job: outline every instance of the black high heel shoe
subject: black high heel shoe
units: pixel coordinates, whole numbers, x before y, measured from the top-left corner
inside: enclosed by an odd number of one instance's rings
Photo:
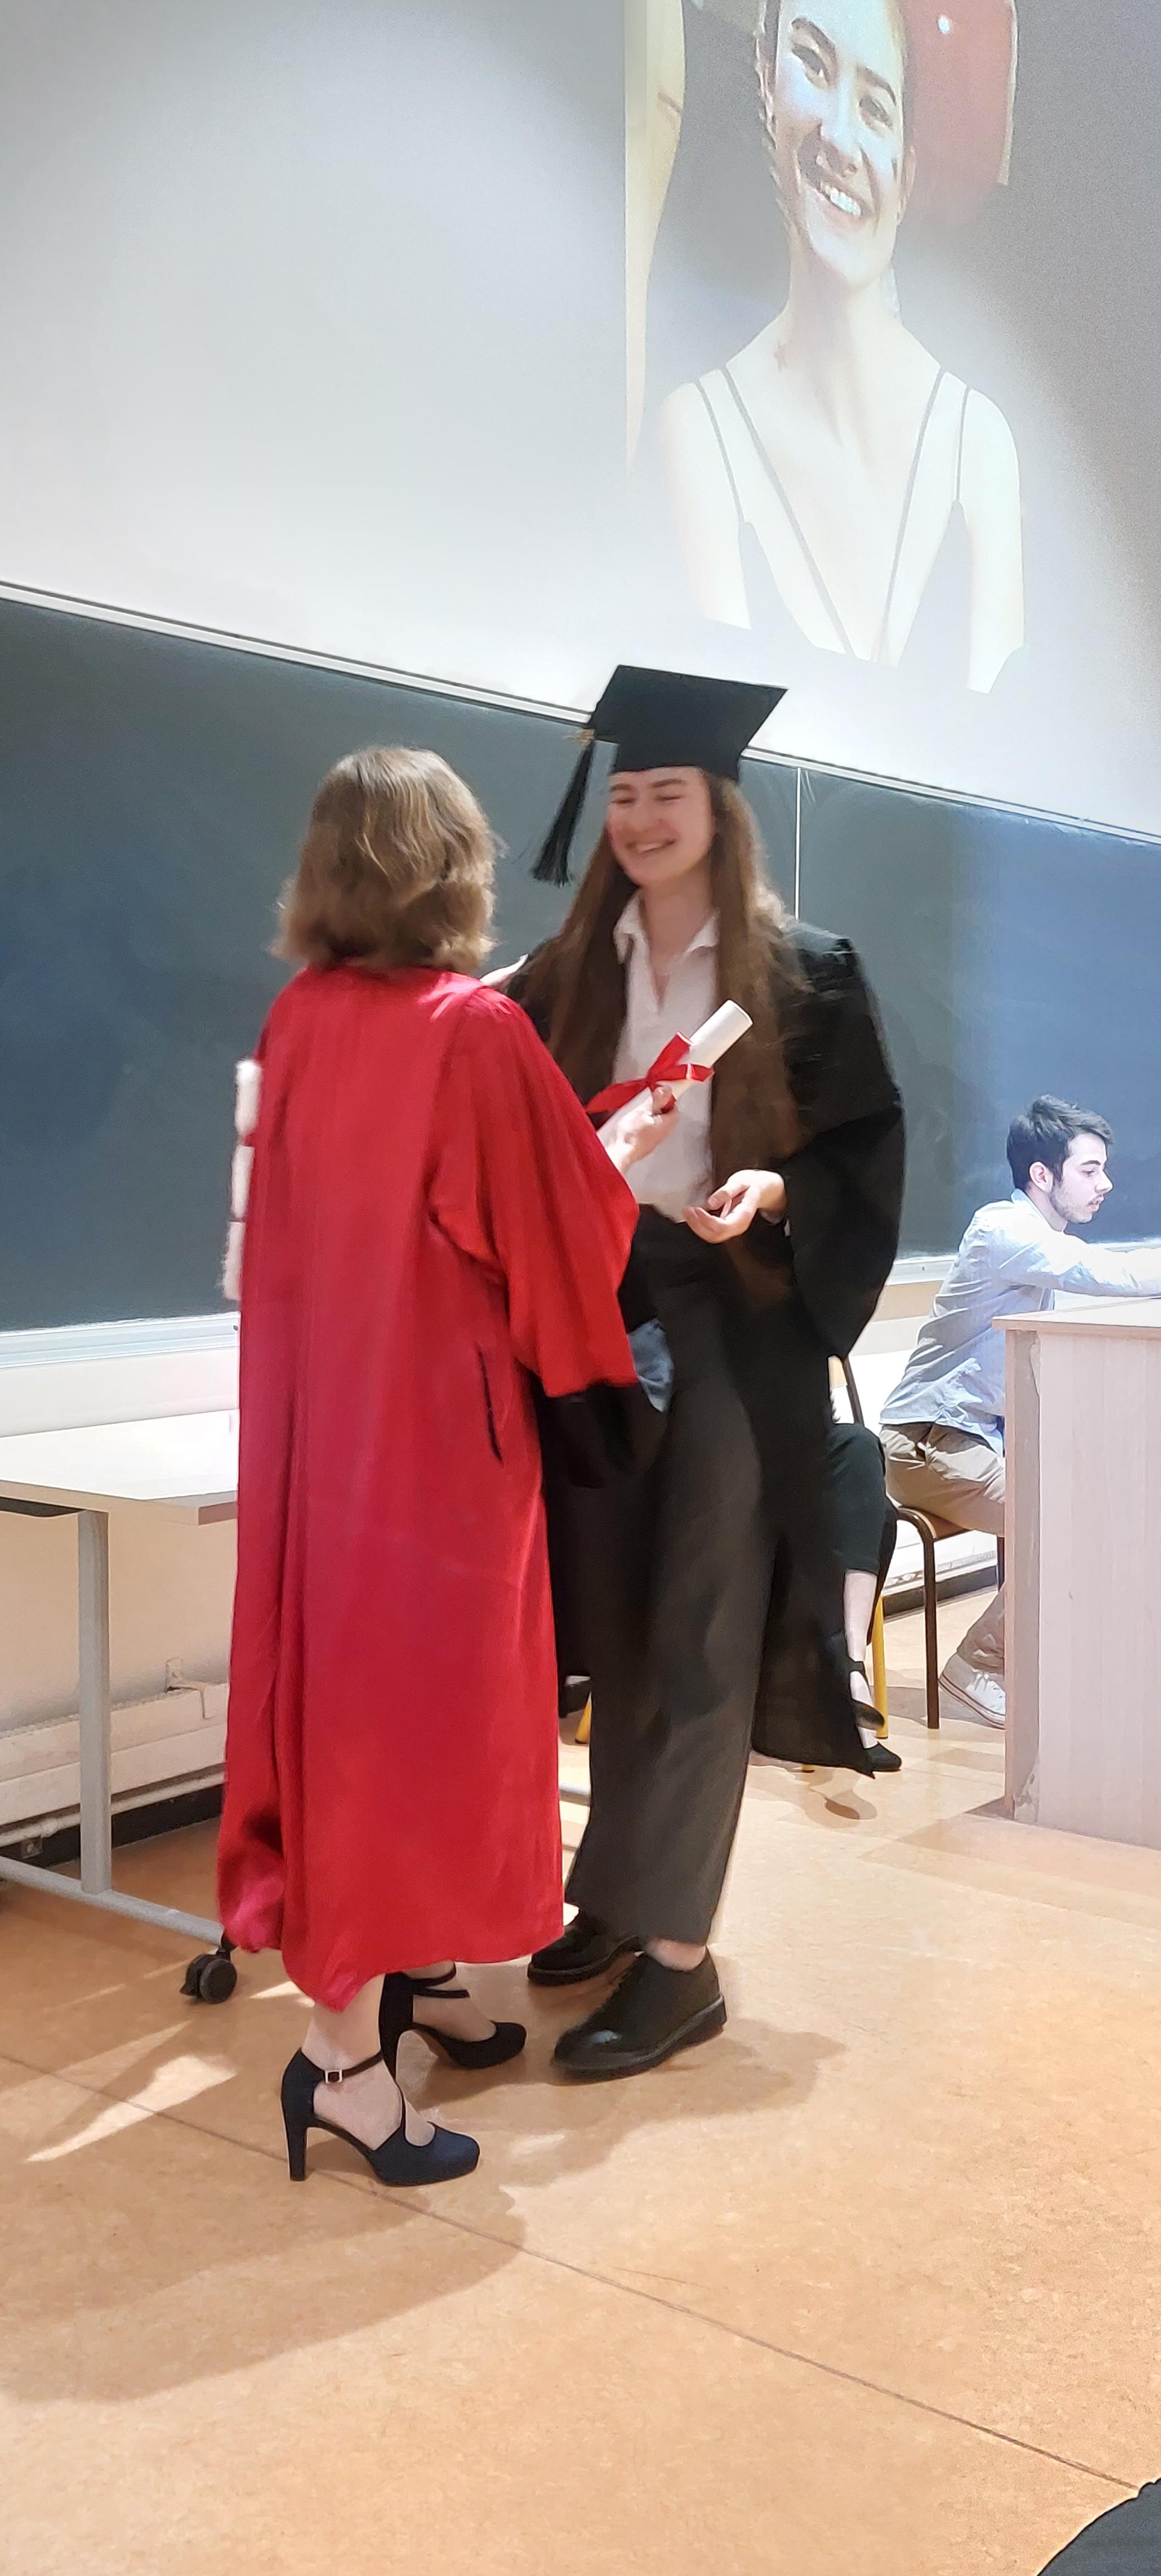
[[[860,1725],[877,1725],[879,1714],[874,1702],[865,1661],[856,1659],[853,1654],[848,1653],[848,1663],[852,1677],[859,1675],[867,1686],[870,1696],[868,1704],[853,1700]],[[902,1768],[901,1759],[876,1732],[875,1741],[865,1747],[872,1770],[877,1773],[896,1773]]]
[[[468,2040],[415,2018],[415,2001],[426,1999],[445,2001],[469,2000],[467,1990],[454,1982],[457,1973],[454,1965],[443,1978],[413,1978],[401,1972],[385,1976],[380,2008],[380,2036],[384,2058],[394,2074],[397,2049],[402,2035],[411,2028],[461,2070],[485,2070],[509,2062],[523,2052],[527,2035],[525,2027],[517,2022],[498,2022],[491,2037],[478,2041]]]
[[[345,2081],[380,2063],[383,2051],[336,2074],[322,2070],[298,2050],[285,2069],[281,2089],[281,2104],[286,2136],[290,2179],[305,2180],[307,2133],[314,2126],[356,2147],[381,2182],[398,2188],[457,2179],[472,2171],[479,2161],[479,2145],[474,2139],[436,2127],[429,2142],[415,2146],[406,2136],[406,2104],[402,2104],[398,2126],[384,2142],[373,2149],[336,2122],[321,2117],[315,2106],[316,2088],[324,2083],[337,2094]]]

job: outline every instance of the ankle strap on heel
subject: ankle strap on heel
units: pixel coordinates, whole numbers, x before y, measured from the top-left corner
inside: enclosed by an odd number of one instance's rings
[[[443,1979],[409,1977],[408,1981],[415,1996],[441,2000],[470,2000],[468,1990],[454,1982],[458,1973],[454,1966]]]
[[[356,2064],[340,2070],[320,2070],[322,2081],[329,2087],[338,2087],[345,2081],[366,2071],[383,2062],[383,2052],[380,2048],[375,2054]]]

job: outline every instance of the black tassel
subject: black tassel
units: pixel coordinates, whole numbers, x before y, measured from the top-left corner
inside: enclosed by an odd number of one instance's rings
[[[595,738],[590,736],[579,758],[559,809],[546,838],[532,873],[536,882],[562,888],[570,882],[569,859],[572,842],[587,790],[595,749]]]

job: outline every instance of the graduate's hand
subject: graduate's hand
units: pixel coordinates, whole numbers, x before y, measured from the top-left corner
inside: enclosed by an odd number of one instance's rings
[[[704,1241],[711,1244],[725,1244],[737,1240],[747,1232],[760,1213],[776,1218],[784,1215],[786,1207],[785,1185],[780,1174],[758,1170],[744,1170],[734,1174],[724,1186],[712,1194],[704,1208],[687,1208],[684,1221]]]
[[[649,1099],[621,1114],[613,1134],[601,1138],[618,1170],[624,1175],[633,1164],[649,1155],[673,1132],[678,1110],[677,1096],[670,1087],[662,1085],[654,1089]]]

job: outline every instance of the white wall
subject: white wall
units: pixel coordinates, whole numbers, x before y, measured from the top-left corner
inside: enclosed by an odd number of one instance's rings
[[[234,1532],[231,1524],[190,1531],[147,1512],[113,1514],[109,1533],[113,1696],[117,1702],[142,1701],[166,1690],[167,1667],[177,1666],[185,1680],[224,1681],[234,1572]],[[77,1701],[76,1574],[77,1524],[73,1517],[47,1522],[0,1515],[0,1731],[75,1712]]]
[[[129,1796],[214,1775],[222,1755],[225,1680],[234,1571],[233,1525],[191,1529],[144,1510],[124,1510],[110,1520],[111,1639],[116,1789]],[[0,1830],[20,1820],[46,1828],[75,1809],[77,1669],[76,1520],[41,1520],[0,1513]],[[146,1323],[0,1336],[0,1434],[234,1408],[237,1401],[237,1318],[224,1315],[166,1323]]]

